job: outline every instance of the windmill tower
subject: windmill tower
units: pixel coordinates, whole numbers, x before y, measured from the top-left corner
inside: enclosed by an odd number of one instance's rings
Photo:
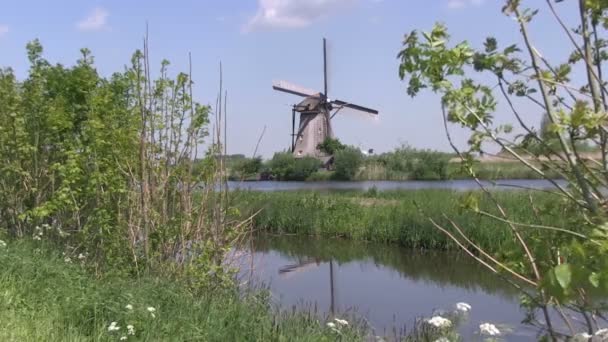
[[[310,156],[322,159],[328,156],[316,147],[323,142],[329,137],[334,139],[334,135],[331,123],[332,118],[343,108],[348,108],[366,113],[372,115],[378,115],[378,111],[341,100],[331,100],[328,98],[327,75],[327,65],[326,40],[324,37],[323,42],[323,72],[324,88],[323,92],[317,92],[283,81],[274,82],[272,89],[303,97],[305,99],[292,107],[292,117],[291,150],[296,158]],[[295,130],[296,113],[299,113],[299,126],[297,132]]]

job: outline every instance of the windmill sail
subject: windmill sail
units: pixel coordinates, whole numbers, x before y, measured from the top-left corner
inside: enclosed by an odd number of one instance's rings
[[[304,97],[317,96],[319,95],[319,93],[309,89],[290,83],[286,81],[274,81],[273,84],[273,89],[275,90],[284,92]]]

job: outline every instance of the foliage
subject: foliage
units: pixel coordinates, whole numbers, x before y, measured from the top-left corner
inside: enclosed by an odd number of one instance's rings
[[[79,260],[73,255],[70,262],[53,247],[47,248],[42,241],[34,245],[22,241],[7,241],[7,247],[0,250],[0,286],[2,290],[0,305],[0,318],[3,327],[0,331],[0,341],[116,341],[126,335],[128,341],[293,341],[336,341],[335,332],[325,326],[323,318],[317,316],[312,312],[271,312],[270,296],[263,290],[239,294],[233,290],[193,293],[186,290],[186,286],[175,280],[147,276],[139,278],[107,277],[97,279],[86,272],[82,265],[87,260]],[[341,328],[343,339],[350,341],[364,341],[364,330],[352,324],[347,328]],[[121,329],[114,331],[107,330],[113,321]],[[133,334],[129,334],[127,325],[133,325]]]
[[[407,145],[402,145],[393,151],[383,153],[379,155],[367,157],[364,163],[364,169],[359,177],[364,178],[372,178],[371,172],[376,169],[380,170],[385,173],[385,178],[394,178],[402,180],[407,179],[421,180],[446,179],[450,176],[448,170],[450,160],[453,155],[437,151],[416,149]]]
[[[232,178],[243,179],[251,177],[256,176],[262,171],[263,167],[263,163],[261,157],[257,157],[253,158],[244,158],[236,163],[235,164],[232,169],[233,173]]]
[[[156,268],[160,272],[168,260],[179,261],[169,268],[189,271],[199,284],[229,281],[229,275],[216,267],[238,232],[236,225],[223,219],[228,211],[226,196],[218,196],[211,206],[193,200],[196,187],[203,187],[203,198],[212,198],[215,184],[225,178],[220,146],[213,144],[203,157],[197,158],[200,146],[209,133],[207,129],[211,108],[193,101],[190,74],[178,73],[175,78],[168,77],[169,61],[161,62],[158,79],[150,79],[148,48],[134,53],[130,64],[124,72],[118,72],[107,78],[101,77],[96,70],[89,50],[81,49],[81,57],[74,66],[53,65],[44,59],[42,45],[36,40],[27,45],[30,68],[26,78],[19,82],[10,68],[0,70],[0,191],[0,234],[6,232],[10,237],[50,241],[67,252],[88,253],[91,267],[97,272],[138,273]],[[185,258],[187,254],[200,250],[203,245],[207,259]],[[200,165],[195,170],[194,161],[198,159]]]
[[[458,226],[450,223],[439,224],[429,217],[437,228],[468,248],[477,249],[491,272],[501,273],[525,293],[523,304],[532,310],[539,309],[544,319],[538,321],[532,312],[526,321],[542,327],[546,339],[557,340],[563,336],[572,337],[581,329],[592,334],[600,328],[588,318],[606,310],[602,301],[592,299],[589,293],[598,292],[608,295],[608,248],[606,192],[608,168],[607,92],[602,73],[602,66],[606,59],[605,29],[607,2],[602,0],[581,0],[572,2],[546,1],[547,12],[555,19],[561,30],[544,35],[543,39],[568,42],[574,51],[563,60],[550,60],[538,53],[531,31],[538,9],[524,8],[520,0],[506,0],[502,13],[513,19],[523,41],[522,46],[512,45],[501,47],[493,36],[487,38],[482,49],[476,49],[466,42],[451,44],[447,28],[439,23],[429,32],[406,34],[400,54],[399,76],[407,83],[407,93],[414,97],[426,88],[440,95],[444,121],[466,128],[470,133],[467,150],[461,151],[452,142],[447,124],[446,133],[454,149],[462,159],[464,168],[474,177],[473,156],[490,144],[497,145],[523,166],[555,185],[550,192],[554,202],[565,203],[568,213],[560,224],[534,224],[532,220],[519,220],[510,210],[503,210],[502,201],[494,196],[488,200],[498,209],[498,214],[490,214],[480,207],[482,199],[472,198],[467,206],[474,212],[507,224],[515,245],[499,253],[489,254],[480,247],[481,242],[458,233]],[[513,116],[515,126],[495,124],[495,115],[499,102],[503,100]],[[540,133],[530,125],[530,107],[520,105],[529,101],[546,120]],[[570,29],[559,13],[559,6],[577,6],[577,22]],[[594,156],[582,155],[579,146],[589,143],[596,145],[600,152]],[[551,174],[557,174],[568,182],[567,188],[552,180]],[[565,330],[555,326],[554,316],[567,323]],[[536,238],[525,235],[531,229],[543,233]],[[570,317],[576,314],[575,321],[586,322],[580,327],[572,323]],[[561,307],[569,307],[566,315]],[[541,208],[538,215],[546,215]]]
[[[326,137],[324,141],[317,146],[317,149],[329,155],[333,155],[338,151],[342,150],[346,148],[346,145],[344,145],[336,138]]]
[[[334,171],[335,169],[334,178],[341,180],[353,180],[363,162],[363,156],[359,150],[355,148],[351,147],[347,147],[342,150],[337,151],[334,156]]]
[[[271,159],[268,164],[271,173],[275,179],[286,181],[287,180],[298,180],[300,181],[305,180],[319,169],[322,163],[316,158],[310,157],[295,158],[292,153],[286,152],[274,153],[272,160]]]

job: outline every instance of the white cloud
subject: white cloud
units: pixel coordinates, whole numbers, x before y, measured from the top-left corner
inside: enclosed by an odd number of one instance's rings
[[[458,9],[466,7],[470,5],[477,6],[482,5],[485,0],[448,0],[447,3],[447,7],[450,9]]]
[[[9,27],[6,25],[4,25],[0,24],[0,37],[1,37],[8,33],[9,31]]]
[[[92,9],[94,10],[85,18],[79,22],[77,24],[78,29],[85,31],[96,31],[101,30],[107,28],[107,19],[109,15],[108,11],[100,7]]]
[[[357,2],[357,0],[258,0],[258,7],[257,12],[247,23],[244,28],[245,31],[250,31],[260,29],[282,28],[287,29],[300,28],[308,26],[318,19],[325,16],[342,10]]]

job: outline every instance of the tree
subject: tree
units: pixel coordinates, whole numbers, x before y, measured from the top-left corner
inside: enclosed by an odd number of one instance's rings
[[[347,147],[343,149],[338,151],[337,151],[334,157],[334,167],[335,171],[334,176],[336,179],[343,180],[352,180],[356,175],[363,161],[363,156],[359,150],[353,147]]]
[[[407,83],[407,93],[414,97],[427,88],[441,96],[441,107],[448,141],[461,158],[465,168],[475,177],[472,165],[474,155],[481,152],[489,144],[495,145],[551,184],[556,206],[539,209],[534,201],[534,191],[530,193],[530,204],[537,211],[565,217],[562,227],[549,227],[537,218],[527,222],[514,222],[488,189],[482,187],[482,195],[471,195],[465,206],[477,215],[492,217],[503,224],[510,232],[516,245],[500,254],[491,255],[483,250],[452,221],[445,227],[432,218],[428,218],[436,227],[458,243],[489,270],[503,277],[521,290],[525,299],[523,303],[532,313],[526,321],[540,325],[548,339],[556,340],[577,334],[578,328],[570,318],[577,313],[586,333],[593,334],[600,328],[593,317],[603,312],[604,307],[590,297],[590,293],[608,293],[608,209],[605,189],[608,184],[608,150],[607,91],[601,68],[608,57],[605,39],[608,2],[601,0],[545,1],[546,8],[562,30],[558,32],[541,32],[543,39],[568,43],[574,51],[562,61],[552,61],[540,53],[535,45],[531,24],[539,10],[524,8],[520,0],[507,0],[502,12],[515,20],[515,29],[521,34],[523,44],[501,47],[494,37],[487,38],[482,49],[476,50],[466,42],[451,44],[447,28],[439,23],[429,33],[413,31],[406,35],[399,56],[399,77]],[[467,150],[460,150],[452,141],[449,130],[449,123],[460,125],[470,132]],[[519,104],[528,100],[548,122],[542,131],[535,130],[529,123],[529,110],[523,110]],[[499,100],[504,102],[511,112],[517,135],[512,135],[513,125],[495,125],[494,117]],[[562,6],[575,6],[579,17],[573,28],[569,28],[558,12],[558,3]],[[580,157],[579,143],[596,143],[601,152],[597,158]],[[478,202],[484,199],[495,205],[495,212],[480,211]],[[547,176],[549,171],[557,173],[569,183],[565,187]],[[532,142],[541,148],[533,153],[521,142]],[[554,321],[555,316],[565,323],[566,329],[558,328]],[[536,321],[533,311],[538,308],[545,319]],[[473,73],[482,73],[484,77],[473,77]]]

